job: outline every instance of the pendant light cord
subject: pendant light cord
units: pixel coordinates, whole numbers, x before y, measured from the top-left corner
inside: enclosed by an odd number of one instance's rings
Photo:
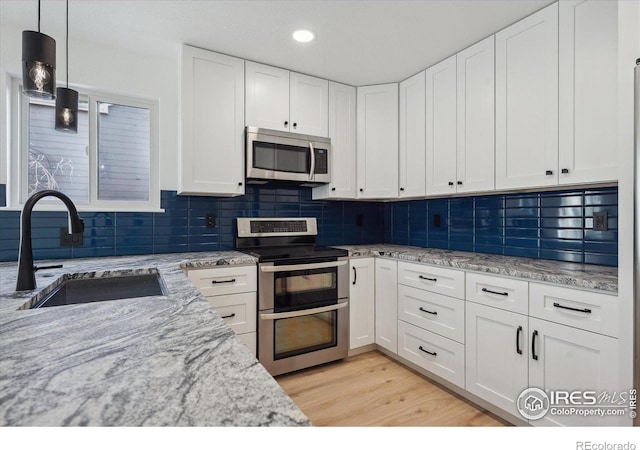
[[[40,34],[40,26],[41,8],[41,2],[42,1],[38,0],[38,31]]]
[[[69,41],[68,37],[69,33],[69,0],[66,0],[66,73],[67,77],[66,84],[67,90],[69,87]]]

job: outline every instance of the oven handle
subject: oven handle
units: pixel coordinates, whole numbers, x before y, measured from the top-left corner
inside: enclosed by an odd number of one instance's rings
[[[295,271],[336,267],[342,266],[347,264],[346,260],[342,261],[337,261],[317,263],[303,264],[284,265],[276,266],[261,266],[260,269],[263,272],[269,273],[289,271]]]
[[[295,311],[279,313],[272,313],[260,314],[260,320],[272,320],[290,318],[321,313],[337,310],[348,306],[348,302],[339,303],[339,304],[316,308],[311,309],[307,309],[299,311]]]

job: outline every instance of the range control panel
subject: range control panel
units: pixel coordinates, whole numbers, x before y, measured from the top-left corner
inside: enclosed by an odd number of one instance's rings
[[[238,237],[256,237],[279,236],[294,236],[317,235],[317,222],[315,218],[237,218],[238,232]]]

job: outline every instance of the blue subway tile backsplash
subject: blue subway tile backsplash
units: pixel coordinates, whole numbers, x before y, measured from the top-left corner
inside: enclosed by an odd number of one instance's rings
[[[161,203],[164,213],[138,213],[86,212],[81,214],[85,222],[84,246],[71,248],[59,246],[59,229],[68,226],[65,212],[35,212],[33,224],[34,257],[38,259],[90,257],[234,249],[237,217],[317,217],[319,232],[317,243],[324,245],[387,243],[608,265],[617,267],[618,220],[618,188],[609,188],[518,194],[499,194],[460,198],[415,200],[385,203],[348,201],[315,201],[311,199],[311,189],[272,184],[264,186],[247,186],[245,196],[225,198],[176,195],[176,191],[161,191]],[[16,261],[18,256],[20,225],[18,211],[0,211],[0,261]],[[608,231],[592,231],[591,219],[594,212],[608,212]],[[0,185],[0,207],[6,204],[6,185]],[[215,228],[207,228],[206,217],[209,213],[216,216]]]
[[[384,203],[317,201],[311,200],[311,189],[274,184],[267,186],[248,186],[244,196],[227,198],[188,196],[180,196],[174,191],[161,191],[161,203],[164,213],[102,213],[84,212],[80,214],[85,222],[84,243],[82,247],[59,247],[59,228],[67,228],[67,212],[34,212],[33,219],[34,258],[41,259],[110,256],[198,251],[230,250],[235,248],[236,227],[235,218],[240,217],[317,217],[319,232],[317,243],[324,245],[383,243]],[[0,261],[16,261],[18,257],[20,226],[20,211],[0,211]],[[215,227],[207,229],[206,214],[213,214],[217,217]],[[0,185],[0,203],[5,200],[5,185]]]
[[[408,201],[387,204],[385,208],[385,241],[389,243],[507,255],[617,266],[618,228],[618,191],[616,187],[591,190],[579,190],[518,194],[499,194],[461,198]],[[608,212],[608,231],[594,231],[591,224],[593,212]],[[435,225],[439,215],[440,226]]]

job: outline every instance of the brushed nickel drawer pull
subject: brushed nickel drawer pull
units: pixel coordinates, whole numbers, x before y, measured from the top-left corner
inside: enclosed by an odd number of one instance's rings
[[[565,306],[558,304],[560,303],[554,302],[553,305],[555,307],[568,310],[586,313],[589,314],[593,311],[592,310],[587,308],[582,309]]]
[[[486,288],[482,288],[481,291],[484,292],[499,295],[503,296],[507,296],[509,295],[508,292],[501,292],[490,290]]]
[[[436,282],[437,280],[437,278],[432,278],[426,277],[422,275],[419,275],[419,279],[421,279],[429,281]]]
[[[419,307],[419,310],[426,313],[434,315],[437,315],[437,312],[427,310],[421,307]]]
[[[437,356],[437,353],[435,352],[431,352],[427,350],[426,350],[421,346],[419,346],[419,350],[421,350],[421,351],[431,355],[433,356]]]

